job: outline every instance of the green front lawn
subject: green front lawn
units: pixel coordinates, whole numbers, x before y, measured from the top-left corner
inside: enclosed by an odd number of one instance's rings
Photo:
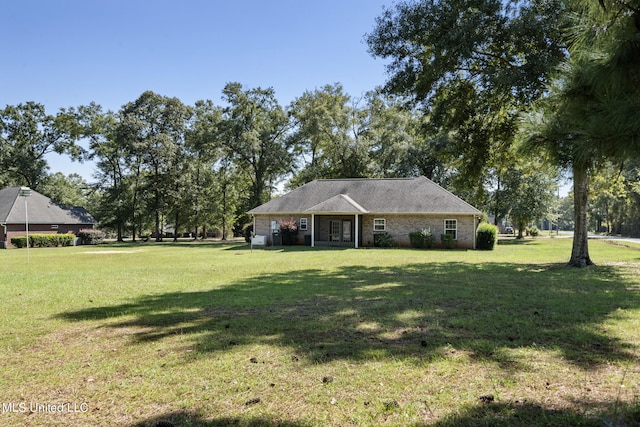
[[[137,244],[30,250],[30,264],[26,264],[25,249],[0,251],[0,404],[0,425],[73,426],[179,426],[314,426],[637,425],[640,414],[640,249],[592,241],[589,248],[596,267],[583,270],[564,268],[570,253],[571,239],[541,239],[503,242],[493,251],[289,248],[282,250],[250,250],[243,244]]]

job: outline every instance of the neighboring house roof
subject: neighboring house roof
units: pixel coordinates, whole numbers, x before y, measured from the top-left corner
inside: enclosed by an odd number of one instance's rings
[[[59,205],[47,197],[31,189],[31,195],[27,198],[28,222],[34,224],[96,224],[95,220],[83,207],[70,207]],[[0,223],[5,224],[24,224],[26,214],[24,197],[18,195],[21,187],[10,187],[0,190]]]
[[[417,213],[458,214],[480,215],[480,211],[442,187],[422,175],[414,178],[386,179],[344,179],[316,180],[308,183],[249,211],[250,214],[265,214],[269,213],[288,214],[310,213],[318,214],[333,213],[356,214],[413,214]]]

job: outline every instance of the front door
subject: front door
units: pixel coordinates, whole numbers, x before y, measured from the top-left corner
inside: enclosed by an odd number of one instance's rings
[[[351,234],[351,221],[349,220],[343,220],[342,223],[342,241],[345,242],[350,242],[352,241]]]
[[[330,220],[329,225],[330,238],[330,242],[340,242],[341,240],[341,225],[342,225],[340,220]]]
[[[341,220],[337,219],[335,220],[329,220],[329,237],[330,243],[350,243],[353,241],[352,236],[352,220]]]

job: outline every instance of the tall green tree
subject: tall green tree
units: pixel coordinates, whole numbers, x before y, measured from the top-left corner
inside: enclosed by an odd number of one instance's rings
[[[626,193],[628,200],[628,207],[623,230],[622,230],[624,234],[632,236],[640,236],[640,162],[636,159],[625,162],[623,173],[624,178],[625,176],[626,189]]]
[[[252,184],[246,207],[250,209],[267,201],[274,185],[293,169],[292,145],[286,137],[290,126],[289,117],[277,101],[273,88],[264,89],[260,88],[244,89],[240,83],[228,83],[223,90],[223,99],[227,105],[223,112],[220,141],[224,148],[225,154],[245,175],[246,179]]]
[[[83,159],[84,149],[77,143],[82,136],[82,129],[77,122],[76,112],[74,108],[62,109],[55,115],[47,114],[43,105],[33,102],[28,102],[14,106],[8,106],[0,111],[0,169],[5,176],[5,180],[9,181],[16,185],[25,185],[37,190],[47,174],[48,166],[46,155],[52,153],[69,155],[74,161]]]
[[[604,231],[607,233],[621,234],[630,202],[630,200],[625,178],[619,165],[614,165],[608,162],[596,172],[591,174],[590,185],[590,199],[588,209],[591,220],[591,228],[597,231]]]
[[[130,147],[130,151],[138,162],[138,167],[143,167],[147,178],[145,189],[151,195],[150,202],[155,222],[155,234],[157,242],[163,239],[162,220],[169,209],[179,203],[180,194],[182,190],[181,181],[176,178],[181,174],[187,125],[191,115],[191,109],[176,98],[165,97],[147,90],[137,100],[123,106],[117,134],[123,144]]]
[[[419,110],[408,108],[404,98],[375,91],[371,91],[365,98],[361,113],[366,119],[366,130],[365,135],[369,141],[371,177],[404,177],[424,175],[428,178],[438,181],[442,178],[443,170],[443,165],[438,156],[438,151],[442,148],[441,139],[431,137],[425,130],[425,126],[428,121]]]
[[[369,152],[366,137],[363,133],[363,117],[353,105],[351,97],[344,92],[342,85],[334,83],[312,91],[308,91],[292,102],[289,109],[293,122],[293,129],[288,139],[295,145],[302,160],[298,165],[299,171],[289,184],[294,187],[316,179],[339,178],[350,178],[367,176],[368,158]]]
[[[543,148],[552,160],[572,171],[574,186],[574,202],[575,228],[572,251],[569,265],[583,267],[593,264],[588,251],[588,220],[587,216],[589,175],[601,166],[605,160],[619,160],[633,157],[640,153],[640,119],[637,113],[640,109],[640,86],[638,82],[640,71],[640,4],[636,1],[606,0],[573,2],[580,13],[575,14],[576,21],[571,30],[569,47],[570,58],[565,62],[555,83],[551,88],[549,95],[525,121],[524,129],[529,147]]]
[[[133,208],[129,185],[131,181],[129,177],[131,172],[129,168],[127,146],[117,139],[117,133],[119,116],[109,112],[103,114],[101,110],[95,110],[85,116],[86,122],[85,126],[91,129],[90,133],[90,147],[89,156],[95,163],[95,170],[96,186],[99,191],[99,201],[94,212],[96,218],[102,226],[115,230],[117,241],[122,241],[124,231],[127,226],[133,227]]]
[[[503,199],[509,206],[508,214],[518,230],[518,237],[522,239],[525,228],[531,223],[543,219],[549,211],[557,188],[557,179],[554,174],[555,169],[538,161],[520,161],[518,164],[506,171],[503,177],[504,192]]]
[[[377,19],[375,29],[366,37],[371,54],[390,60],[388,70],[390,77],[385,87],[389,92],[409,95],[428,113],[431,135],[446,143],[439,154],[456,173],[453,181],[458,190],[473,194],[476,202],[484,197],[484,176],[513,141],[518,113],[543,93],[551,71],[565,56],[565,47],[562,41],[563,2],[550,0],[513,1],[491,0],[421,0],[400,2],[388,9]]]
[[[75,206],[88,207],[90,195],[93,191],[87,182],[79,175],[74,173],[67,175],[57,171],[56,173],[48,175],[44,178],[40,185],[39,192],[48,197],[55,202],[65,206]]]
[[[202,226],[202,234],[205,239],[207,226],[213,226],[213,204],[215,199],[211,191],[215,184],[215,164],[223,157],[222,146],[220,142],[222,118],[222,109],[209,100],[200,100],[195,103],[193,120],[187,134],[187,150],[190,154],[191,168],[190,199],[188,204],[191,209],[190,221],[197,237]]]

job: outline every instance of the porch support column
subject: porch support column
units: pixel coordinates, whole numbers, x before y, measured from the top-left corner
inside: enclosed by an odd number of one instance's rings
[[[311,247],[315,247],[315,216],[312,212],[311,217]]]
[[[477,216],[475,215],[473,215],[473,225],[472,229],[473,233],[473,243],[472,243],[474,251],[476,248],[476,242],[477,226],[476,219],[477,221]]]
[[[359,234],[359,226],[358,221],[359,215],[357,214],[355,214],[355,248],[358,248]]]

